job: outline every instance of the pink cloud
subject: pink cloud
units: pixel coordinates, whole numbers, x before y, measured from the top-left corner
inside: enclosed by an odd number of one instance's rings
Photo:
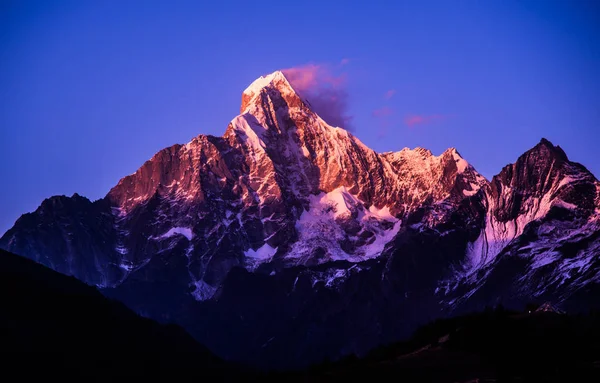
[[[340,61],[340,65],[343,66],[348,64],[348,62],[349,64],[351,60],[348,58],[344,58]]]
[[[410,115],[405,117],[404,121],[407,126],[412,127],[416,126],[430,123],[446,119],[448,116],[443,115],[439,115]]]
[[[347,79],[345,73],[335,74],[329,65],[307,64],[307,65],[285,69],[283,72],[292,86],[303,98],[307,99],[314,111],[329,124],[349,130],[351,130],[352,116],[348,115],[347,103],[348,99],[348,92],[346,87]]]
[[[375,109],[372,113],[373,116],[376,117],[380,118],[392,116],[390,115],[394,114],[394,111],[392,109],[386,106],[383,107],[378,109]]]
[[[396,91],[395,89],[392,89],[385,92],[384,97],[384,99],[388,100],[392,98],[395,95]]]
[[[309,64],[302,67],[297,67],[286,69],[283,71],[285,75],[288,80],[296,90],[296,91],[301,92],[316,87],[318,83],[317,78],[318,72],[322,69],[318,66],[313,64]]]

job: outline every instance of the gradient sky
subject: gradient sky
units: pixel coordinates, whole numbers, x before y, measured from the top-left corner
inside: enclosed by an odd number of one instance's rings
[[[259,75],[286,68],[318,68],[325,77],[341,79],[339,89],[347,98],[342,112],[355,135],[376,151],[392,151],[419,146],[429,148],[436,155],[452,145],[488,179],[544,137],[563,147],[569,156],[600,176],[600,5],[595,1],[346,1],[116,1],[4,1],[0,2],[0,175],[0,234],[7,230],[22,213],[34,210],[44,198],[57,194],[82,194],[93,200],[103,197],[122,177],[133,172],[161,148],[186,141],[199,134],[222,135],[229,121],[239,112],[241,93]]]

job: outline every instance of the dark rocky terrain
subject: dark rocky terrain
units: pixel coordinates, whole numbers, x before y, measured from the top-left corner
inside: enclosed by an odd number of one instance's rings
[[[415,382],[487,382],[558,382],[597,381],[600,377],[600,316],[598,312],[575,316],[563,315],[552,312],[537,311],[527,312],[513,312],[498,308],[494,310],[489,309],[479,313],[436,321],[422,327],[407,341],[378,348],[362,359],[349,357],[336,363],[328,363],[316,366],[307,371],[288,374],[283,380],[294,381],[328,382],[332,381],[393,380]]]
[[[192,376],[218,379],[232,379],[238,375],[251,376],[246,370],[226,363],[199,344],[178,325],[161,325],[152,320],[140,317],[122,304],[106,298],[93,287],[88,286],[72,277],[65,276],[25,258],[0,250],[0,344],[2,375],[25,380],[35,377],[68,380],[103,381],[112,380],[117,377],[165,379],[178,376]]]
[[[165,326],[138,316],[119,303],[106,298],[92,287],[14,254],[0,251],[0,300],[2,307],[0,318],[1,353],[0,365],[4,377],[12,376],[23,380],[44,379],[67,381],[107,381],[139,379],[146,381],[268,381],[317,382],[396,379],[413,382],[550,382],[594,381],[600,378],[600,316],[598,311],[580,315],[568,315],[556,312],[550,303],[540,306],[529,304],[526,312],[513,312],[500,307],[454,318],[437,320],[419,328],[408,340],[378,347],[360,359],[351,354],[338,361],[317,364],[305,369],[289,371],[257,371],[238,365],[227,363],[216,357],[177,326]]]

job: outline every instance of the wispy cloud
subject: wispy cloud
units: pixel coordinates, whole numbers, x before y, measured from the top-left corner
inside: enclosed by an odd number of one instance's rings
[[[352,117],[348,113],[348,92],[346,87],[347,81],[347,77],[345,73],[335,73],[329,64],[308,64],[306,65],[286,69],[282,71],[294,89],[303,97],[307,99],[316,113],[328,123],[334,126],[341,127],[348,130],[352,129]]]
[[[379,118],[388,117],[394,114],[394,110],[389,107],[385,106],[374,110],[372,113],[373,116]]]
[[[431,123],[449,118],[445,115],[434,114],[436,115],[409,115],[405,117],[404,122],[408,127],[414,127],[418,125],[422,125]]]
[[[384,99],[387,100],[391,99],[396,93],[396,91],[395,89],[391,89],[387,91],[386,91],[384,95]]]
[[[341,67],[342,66],[346,65],[350,63],[351,59],[347,58],[343,58],[340,62]]]

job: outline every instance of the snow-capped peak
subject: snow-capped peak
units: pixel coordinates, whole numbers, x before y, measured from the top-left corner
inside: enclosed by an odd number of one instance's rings
[[[276,71],[272,73],[265,76],[260,77],[253,82],[245,89],[243,93],[248,94],[255,94],[259,92],[262,88],[266,87],[275,82],[279,81],[283,81],[288,82],[284,75],[282,71]]]
[[[273,73],[260,77],[251,83],[243,92],[242,97],[241,113],[245,112],[253,99],[259,95],[264,88],[272,88],[277,90],[283,95],[295,94],[295,91],[281,70],[273,72]]]

